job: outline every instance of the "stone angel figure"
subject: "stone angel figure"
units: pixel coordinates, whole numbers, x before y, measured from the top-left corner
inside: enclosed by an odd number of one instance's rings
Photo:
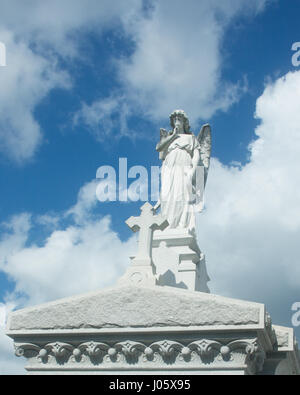
[[[156,147],[162,161],[160,201],[155,205],[155,209],[161,208],[162,215],[169,221],[169,228],[186,228],[193,232],[195,231],[195,212],[203,210],[203,195],[208,173],[210,163],[211,147],[211,127],[207,124],[203,125],[197,137],[191,132],[188,118],[183,110],[175,110],[170,116],[170,122],[172,129],[169,133],[164,129],[160,129],[160,140]]]

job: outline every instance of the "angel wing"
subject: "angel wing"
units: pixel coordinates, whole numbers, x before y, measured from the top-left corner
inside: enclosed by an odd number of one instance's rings
[[[200,155],[201,161],[205,169],[205,184],[207,178],[209,166],[210,166],[211,146],[211,128],[209,124],[204,124],[201,129],[198,136],[197,137],[200,147]]]
[[[202,126],[202,127],[197,138],[200,145],[200,153],[202,162],[205,168],[209,168],[211,152],[211,128],[209,124],[206,124]]]

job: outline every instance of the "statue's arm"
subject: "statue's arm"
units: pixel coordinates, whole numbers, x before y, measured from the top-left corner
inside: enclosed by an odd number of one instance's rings
[[[200,150],[196,149],[195,149],[193,153],[192,162],[192,168],[190,170],[190,175],[192,182],[194,179],[196,174],[197,168],[199,165],[201,161]]]
[[[172,142],[177,138],[180,136],[176,135],[173,130],[172,134],[168,134],[164,129],[161,129],[161,137],[159,142],[156,146],[156,150],[159,152],[165,150],[168,146]]]
[[[194,172],[196,171],[197,166],[199,166],[200,161],[201,157],[200,154],[200,150],[196,149],[197,150],[194,150],[192,161],[192,164]]]

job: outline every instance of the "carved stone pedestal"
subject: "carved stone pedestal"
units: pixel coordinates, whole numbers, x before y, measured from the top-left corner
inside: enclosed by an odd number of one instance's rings
[[[145,286],[152,286],[156,285],[157,281],[155,275],[155,269],[151,258],[147,259],[139,259],[135,257],[131,257],[131,264],[127,269],[125,273],[118,281],[118,285],[122,286],[122,285]]]
[[[209,279],[206,268],[205,256],[200,250],[195,235],[186,229],[165,229],[167,230],[154,232],[152,247],[152,255],[153,261],[156,271],[156,275],[159,285],[165,285],[170,286],[203,292],[210,292],[207,283]]]

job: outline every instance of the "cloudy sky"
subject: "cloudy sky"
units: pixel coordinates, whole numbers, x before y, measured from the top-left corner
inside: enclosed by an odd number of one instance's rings
[[[46,0],[0,0],[0,41],[6,47],[6,66],[0,69],[0,373],[23,374],[25,360],[14,357],[12,341],[4,335],[5,316],[11,310],[113,285],[129,263],[129,257],[135,250],[137,241],[123,221],[137,213],[142,202],[99,202],[96,197],[96,172],[100,166],[112,166],[118,175],[119,158],[127,158],[127,167],[142,166],[149,170],[161,164],[155,150],[160,127],[169,128],[168,116],[174,109],[183,108],[189,117],[192,130],[197,134],[202,123],[210,122],[213,133],[212,162],[206,189],[205,210],[197,219],[197,230],[200,247],[206,253],[211,293],[265,303],[275,324],[292,326],[292,305],[300,300],[300,264],[299,255],[300,225],[300,55],[291,47],[300,40],[299,16],[300,0],[163,0]],[[300,326],[294,330],[300,340]]]

